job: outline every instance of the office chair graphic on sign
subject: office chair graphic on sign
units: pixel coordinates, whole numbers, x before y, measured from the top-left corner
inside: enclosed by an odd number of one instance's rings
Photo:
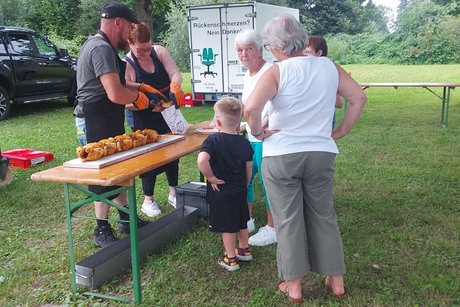
[[[205,75],[212,75],[214,79],[214,77],[218,74],[210,70],[210,66],[215,64],[215,60],[218,55],[219,54],[214,54],[212,48],[203,48],[202,55],[198,54],[198,55],[201,59],[201,63],[207,66],[207,71],[199,74],[205,77],[207,76]]]

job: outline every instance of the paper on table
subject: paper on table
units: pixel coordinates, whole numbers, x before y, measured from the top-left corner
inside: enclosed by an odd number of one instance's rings
[[[219,131],[218,129],[214,128],[199,128],[196,130],[198,133],[209,134],[218,133]]]

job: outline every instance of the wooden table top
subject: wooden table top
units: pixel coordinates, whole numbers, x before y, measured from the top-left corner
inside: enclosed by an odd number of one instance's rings
[[[101,169],[89,169],[65,167],[63,165],[32,174],[31,179],[34,181],[40,181],[86,185],[113,186],[113,185],[126,186],[131,185],[134,177],[173,161],[199,149],[208,135],[195,132],[197,128],[209,126],[209,122],[204,122],[191,127],[183,140],[165,146],[155,150],[114,164]]]
[[[455,87],[460,87],[460,83],[442,82],[359,82],[360,86],[365,88],[372,87],[392,87],[396,88],[401,87],[449,87],[447,88],[455,89]]]

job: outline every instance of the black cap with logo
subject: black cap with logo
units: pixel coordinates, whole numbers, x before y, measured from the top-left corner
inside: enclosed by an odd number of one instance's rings
[[[127,6],[119,2],[112,2],[105,4],[101,9],[101,18],[105,18],[109,19],[118,17],[123,18],[127,20],[132,23],[138,24],[140,23],[139,21]]]

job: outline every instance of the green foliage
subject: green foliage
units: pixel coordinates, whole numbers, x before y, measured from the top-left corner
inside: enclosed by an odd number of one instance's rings
[[[80,13],[78,8],[80,0],[63,0],[57,2],[53,0],[28,0],[28,10],[26,15],[24,16],[26,25],[28,27],[43,33],[54,32],[65,38],[72,38],[74,34],[77,19]]]
[[[27,12],[27,4],[28,0],[1,0],[0,19],[0,26],[4,25],[11,26],[26,27],[26,24],[24,18]]]
[[[361,25],[357,22],[363,10],[361,5],[362,1],[344,0],[307,0],[304,5],[292,6],[295,7],[301,8],[303,17],[304,16],[312,21],[308,28],[310,29],[311,34],[318,35],[341,33],[347,33],[352,34],[359,33]]]
[[[391,34],[375,32],[360,33],[355,35],[341,34],[327,36],[331,58],[340,63],[352,63],[421,64],[458,63],[460,59],[460,44],[458,38],[460,34],[460,19],[448,14],[448,9],[435,4],[429,1],[415,0],[405,6],[399,15],[397,23],[397,31]]]
[[[83,36],[76,36],[72,39],[71,40],[63,38],[57,34],[55,33],[49,33],[47,36],[50,40],[54,42],[59,48],[66,48],[71,56],[76,57],[78,56],[81,48],[87,37]]]
[[[380,5],[376,5],[370,0],[363,8],[363,12],[359,18],[358,23],[362,26],[361,32],[377,33],[388,33],[389,15],[390,13],[389,8]]]
[[[399,13],[397,24],[397,30],[393,38],[398,41],[403,52],[402,60],[407,63],[457,63],[460,57],[460,48],[458,48],[458,34],[460,31],[460,23],[459,19],[448,14],[448,8],[441,6],[429,1],[421,0],[414,0],[409,3],[404,10]]]
[[[165,19],[169,28],[158,38],[163,42],[181,71],[188,71],[190,66],[188,32],[186,12],[184,2],[179,1],[175,4],[171,2],[170,11],[166,14]]]
[[[79,8],[81,13],[78,17],[78,26],[76,30],[76,35],[82,35],[87,37],[88,35],[96,33],[97,29],[99,29],[100,19],[100,9],[103,3],[110,2],[106,0],[103,2],[99,2],[91,0],[80,0]]]

